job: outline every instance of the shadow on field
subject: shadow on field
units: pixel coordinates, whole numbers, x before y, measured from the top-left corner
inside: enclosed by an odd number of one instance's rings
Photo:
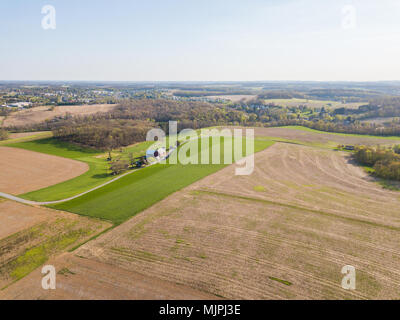
[[[102,174],[96,174],[92,176],[92,178],[97,179],[102,179],[106,178],[110,176],[110,174],[106,173]]]
[[[47,139],[35,140],[35,144],[46,145],[64,149],[68,151],[85,152],[85,153],[94,154],[100,153],[101,151],[94,149],[86,147],[83,147],[72,143],[59,140],[58,140],[54,138],[45,138]]]

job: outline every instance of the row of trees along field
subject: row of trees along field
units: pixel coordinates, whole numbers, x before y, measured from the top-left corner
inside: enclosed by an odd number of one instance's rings
[[[400,145],[396,145],[393,149],[389,149],[380,147],[374,147],[360,146],[356,148],[354,155],[355,160],[360,164],[368,166],[373,167],[375,175],[382,178],[400,181]]]

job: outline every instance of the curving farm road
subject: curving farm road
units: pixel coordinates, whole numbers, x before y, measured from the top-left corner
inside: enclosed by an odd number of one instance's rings
[[[119,176],[111,180],[91,189],[77,195],[64,199],[53,201],[38,202],[36,201],[28,200],[9,194],[2,192],[0,192],[0,198],[3,198],[15,201],[21,203],[29,205],[45,205],[56,204],[72,200],[80,197],[93,191],[103,187],[124,177],[137,171],[142,169],[159,163],[165,159],[167,157],[173,152],[177,149],[173,149],[172,151],[168,152],[167,156],[157,161],[152,163],[145,167],[130,171]]]
[[[19,202],[24,204],[33,205],[44,205],[55,204],[64,202],[75,199],[100,188],[113,182],[120,179],[125,176],[132,173],[137,171],[141,169],[136,169],[123,174],[115,178],[96,187],[79,194],[65,199],[60,200],[43,202],[39,202],[28,200],[15,196],[6,193],[0,192],[0,197]]]

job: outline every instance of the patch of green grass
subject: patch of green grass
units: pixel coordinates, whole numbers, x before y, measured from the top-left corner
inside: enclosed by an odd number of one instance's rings
[[[89,229],[86,230],[80,229],[78,230],[71,230],[63,234],[59,234],[48,239],[43,243],[27,250],[24,253],[14,260],[10,262],[11,276],[14,280],[19,280],[47,261],[52,254],[62,251],[80,239],[90,234],[93,231]]]
[[[381,185],[384,189],[387,189],[393,191],[400,191],[400,182],[391,180],[389,180],[374,176],[375,171],[373,167],[368,166],[358,165],[366,172],[375,178],[377,183]]]
[[[253,189],[255,190],[253,191],[262,192],[266,191],[265,187],[264,187],[260,185],[259,185],[257,187],[256,185]]]
[[[146,154],[146,150],[153,144],[154,144],[154,141],[146,141],[144,142],[138,143],[128,147],[124,148],[122,154],[121,152],[121,157],[125,159],[129,159],[129,155],[130,153],[133,154],[134,157],[138,157]]]
[[[66,142],[61,141],[53,138],[49,138],[45,139],[16,143],[11,143],[7,144],[7,146],[29,150],[62,157],[72,159],[77,159],[91,155],[97,155],[101,152],[96,150],[82,147]]]
[[[400,191],[400,183],[397,181],[392,181],[383,179],[379,179],[378,183],[385,189],[387,189],[393,191]]]
[[[85,148],[51,138],[12,144],[7,144],[7,146],[58,156],[75,160],[87,163],[89,167],[88,171],[79,176],[64,182],[38,190],[21,195],[22,198],[35,201],[53,201],[68,198],[86,191],[110,180],[115,177],[110,174],[109,165],[105,158],[98,158],[102,153],[101,151]],[[140,143],[127,149],[135,155],[143,149],[145,150],[148,142]],[[127,151],[123,150],[127,158]]]
[[[67,268],[65,267],[61,269],[58,273],[58,274],[63,275],[72,275],[76,274]]]
[[[14,279],[18,280],[22,278],[31,272],[39,266],[45,263],[49,259],[48,254],[44,245],[36,247],[26,251],[23,255],[17,258],[13,263],[13,270],[10,274]]]
[[[275,281],[276,281],[285,285],[290,286],[293,284],[289,281],[283,280],[275,277],[271,277],[270,275],[269,279]]]
[[[191,245],[183,239],[179,238],[176,238],[176,242],[174,243],[178,244],[189,245],[187,246]]]
[[[225,164],[158,164],[142,169],[115,182],[73,200],[50,206],[56,209],[109,220],[117,224],[121,223],[171,194],[225,167]],[[260,151],[272,145],[275,142],[266,140],[255,140],[255,152]],[[194,154],[190,157],[198,157],[200,154]],[[223,143],[221,143],[222,154],[223,156]]]
[[[53,136],[52,132],[50,131],[46,131],[38,133],[30,135],[32,136],[27,136],[19,138],[8,139],[3,141],[0,141],[0,146],[2,146],[14,143],[18,143],[36,140],[41,139],[49,138]]]

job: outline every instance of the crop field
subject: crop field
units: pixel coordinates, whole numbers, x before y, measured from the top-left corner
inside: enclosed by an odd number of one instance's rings
[[[346,134],[326,132],[320,131],[298,126],[289,126],[287,127],[255,128],[254,127],[256,137],[263,137],[274,140],[279,139],[284,139],[302,144],[306,144],[317,147],[328,147],[333,148],[340,144],[341,145],[391,145],[400,143],[400,137],[390,137],[376,136],[352,134]]]
[[[316,108],[322,108],[322,107],[335,109],[345,107],[343,108],[356,109],[360,106],[368,103],[366,102],[359,102],[343,103],[339,101],[320,100],[306,99],[300,99],[294,98],[292,99],[266,99],[264,100],[266,104],[271,103],[281,106],[292,107],[301,105],[305,105],[309,107]]]
[[[18,139],[23,138],[37,136],[44,132],[28,132],[12,133],[9,136],[10,139]]]
[[[0,146],[5,145],[7,145],[13,143],[17,143],[29,141],[38,140],[47,138],[51,138],[53,135],[51,131],[43,131],[41,132],[33,132],[15,133],[11,133],[8,139],[0,141]]]
[[[51,106],[43,106],[27,109],[22,110],[14,112],[8,116],[3,120],[3,127],[17,126],[21,126],[38,123],[68,114],[75,115],[88,115],[93,114],[99,112],[106,112],[110,111],[114,109],[115,105],[109,104],[100,104],[96,105],[55,106],[53,110]]]
[[[87,164],[73,160],[55,156],[16,148],[0,147],[0,166],[5,169],[0,170],[0,191],[16,195],[43,188],[68,180],[85,173],[88,169]]]
[[[109,165],[106,159],[107,155],[103,152],[81,147],[54,139],[50,138],[16,143],[8,143],[7,146],[17,148],[33,151],[40,153],[76,160],[88,166],[88,170],[77,177],[64,182],[52,185],[48,187],[21,195],[22,198],[37,201],[51,201],[63,199],[79,194],[97,186],[112,179],[109,169]],[[128,152],[133,154],[135,157],[144,154],[150,142],[143,142],[123,149],[122,153],[117,152],[113,155],[121,155],[122,158],[128,159]]]
[[[101,188],[70,201],[51,206],[52,209],[34,208],[7,201],[0,202],[0,211],[10,212],[0,219],[12,221],[10,231],[0,229],[5,238],[4,247],[14,248],[7,261],[1,262],[2,286],[10,286],[0,292],[0,297],[30,299],[211,299],[215,298],[246,299],[400,299],[400,252],[395,241],[400,231],[400,197],[398,193],[384,189],[360,167],[353,164],[348,153],[334,150],[338,144],[398,144],[399,138],[326,133],[302,127],[282,127],[278,128],[255,128],[255,170],[250,176],[235,176],[235,164],[176,164],[160,163],[137,171]],[[97,183],[92,183],[93,171],[59,184],[23,196],[45,200],[67,197],[110,179],[104,153],[81,148],[52,139],[18,142],[12,146],[86,162],[98,162],[102,172]],[[37,284],[41,276],[38,266],[47,260],[56,265],[59,289],[54,292],[43,292]],[[346,265],[355,266],[357,274],[357,289],[352,292],[341,288],[341,268]],[[81,215],[80,219],[102,225],[89,232],[68,222],[56,223],[57,219],[75,217],[74,213]],[[142,155],[151,142],[144,142],[114,152],[126,159],[130,151],[136,155]],[[59,255],[112,225],[113,229],[85,243],[72,252]],[[11,246],[17,239],[30,239],[32,234],[36,236],[27,245]],[[188,156],[192,159],[198,158],[205,149],[200,145],[191,150],[198,150]],[[34,212],[29,219],[19,213],[23,206]],[[224,154],[224,140],[218,142],[222,158]],[[72,243],[68,239],[82,231],[81,235]],[[53,214],[55,220],[47,219],[47,210]],[[188,149],[194,141],[185,144]],[[242,146],[246,153],[246,140]]]
[[[350,139],[350,142],[359,143],[364,143],[368,144],[375,143],[381,143],[383,142],[375,139],[389,140],[387,141],[394,140],[398,142],[400,141],[400,137],[398,136],[391,136],[367,135],[357,134],[345,133],[327,132],[301,126],[283,126],[282,129],[289,129],[305,131],[307,132],[321,134],[327,134],[335,136],[339,136],[349,138],[359,138],[358,140],[354,139]],[[315,136],[316,135],[311,135],[311,137]]]
[[[42,277],[40,268],[35,270],[28,276],[20,280],[15,284],[0,292],[0,299],[13,299],[66,300],[75,300],[79,299],[92,300],[97,300],[101,299],[110,300],[148,300],[152,299],[159,300],[202,300],[219,299],[215,296],[189,287],[147,276],[134,271],[131,271],[108,264],[80,257],[72,253],[66,253],[61,256],[55,257],[47,262],[56,267],[57,277],[57,290],[43,290],[40,285]]]
[[[351,164],[345,153],[290,144],[277,143],[265,150],[256,154],[256,170],[251,176],[235,176],[233,165],[225,168],[164,199],[127,222],[78,249],[76,255],[90,260],[113,265],[154,278],[173,282],[229,299],[364,299],[399,298],[400,252],[396,240],[400,231],[400,199],[398,193],[384,190],[370,179],[362,169]],[[341,289],[341,268],[346,265],[354,265],[357,271],[357,288],[354,292]]]
[[[99,233],[111,225],[106,222],[78,216],[73,214],[58,212],[53,210],[42,208],[37,208],[20,204],[12,201],[2,201],[0,204],[0,280],[0,290],[27,275],[47,261],[49,258],[83,242],[89,238]]]
[[[237,102],[243,100],[248,101],[257,97],[256,95],[211,95],[209,96],[205,96],[205,98],[213,99],[218,100],[220,99],[229,100],[233,102]]]
[[[109,220],[117,224],[119,224],[164,198],[170,194],[179,190],[202,178],[219,170],[227,165],[221,164],[191,164],[185,165],[179,164],[158,164],[143,169],[122,178],[116,183],[110,184],[76,199],[67,202],[54,205],[51,207],[57,209]],[[270,146],[273,142],[266,140],[255,140],[255,152],[260,151]],[[221,154],[223,157],[223,142],[221,142]],[[198,157],[200,152],[190,156]],[[201,151],[201,145],[198,150]],[[245,139],[243,143],[245,147]]]

